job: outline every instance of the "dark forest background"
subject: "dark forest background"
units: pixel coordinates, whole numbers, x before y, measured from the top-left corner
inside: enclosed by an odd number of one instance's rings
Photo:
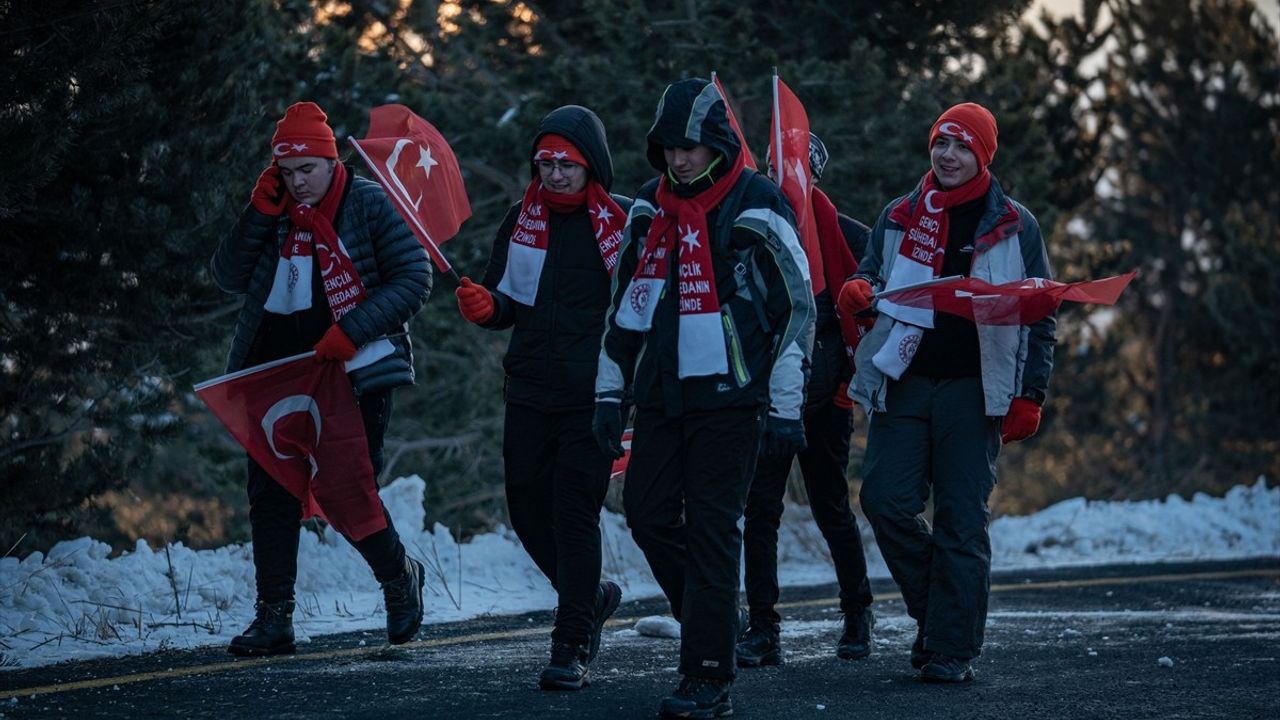
[[[795,89],[832,154],[822,185],[843,211],[870,223],[887,200],[909,189],[927,167],[926,133],[941,109],[966,99],[990,106],[1000,121],[1000,148],[992,169],[1009,191],[1039,215],[1059,280],[1082,280],[1138,269],[1141,274],[1116,308],[1068,306],[1061,313],[1056,369],[1039,436],[1003,450],[996,511],[1025,514],[1064,498],[1121,499],[1220,491],[1280,472],[1280,55],[1275,29],[1245,0],[1084,0],[1080,17],[1028,16],[1029,0],[976,1],[586,0],[582,2],[486,0],[230,0],[214,3],[50,0],[0,3],[0,502],[0,552],[23,554],[86,533],[125,548],[133,537],[209,546],[248,538],[242,454],[191,393],[192,383],[220,374],[239,300],[215,289],[206,270],[212,250],[236,218],[265,162],[275,121],[289,104],[307,98],[324,106],[339,137],[363,135],[371,106],[403,102],[444,132],[461,161],[475,215],[444,249],[462,273],[480,274],[501,215],[527,182],[529,138],[541,116],[563,103],[588,104],[605,120],[621,193],[632,193],[649,175],[643,139],[662,88],[674,79],[720,73],[758,155],[766,147],[771,66]],[[427,480],[427,515],[465,535],[505,521],[500,454],[503,335],[479,330],[458,317],[451,278],[437,275],[434,297],[412,324],[420,383],[398,394],[384,480],[416,472]],[[856,490],[861,464],[861,421],[849,473]]]

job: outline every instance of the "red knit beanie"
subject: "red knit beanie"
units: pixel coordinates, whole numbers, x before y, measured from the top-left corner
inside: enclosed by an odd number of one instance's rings
[[[312,102],[300,102],[292,105],[286,110],[285,115],[277,123],[277,128],[272,140],[272,155],[277,160],[288,157],[311,157],[334,158],[338,157],[334,133],[327,123],[327,116],[319,106]]]
[[[570,141],[562,136],[555,134],[548,134],[541,137],[538,142],[532,159],[535,162],[543,160],[562,160],[575,163],[589,168],[589,164],[579,149]]]
[[[958,138],[970,148],[984,170],[991,163],[996,153],[998,132],[996,120],[990,111],[977,103],[962,103],[949,108],[934,122],[929,135],[929,144],[930,150],[939,136],[944,135]]]

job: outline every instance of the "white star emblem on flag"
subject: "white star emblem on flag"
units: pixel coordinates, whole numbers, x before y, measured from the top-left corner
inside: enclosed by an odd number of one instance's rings
[[[431,168],[439,164],[438,161],[434,160],[431,156],[429,147],[425,147],[419,146],[420,153],[420,157],[416,167],[423,168],[428,179],[430,178]]]

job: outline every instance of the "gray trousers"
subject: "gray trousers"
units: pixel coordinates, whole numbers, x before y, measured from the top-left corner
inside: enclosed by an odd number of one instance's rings
[[[986,416],[980,378],[931,378],[907,374],[889,387],[885,412],[873,413],[869,426],[860,501],[890,572],[900,588],[910,615],[923,627],[926,650],[968,660],[980,654],[983,641],[990,584],[991,551],[989,534],[990,512],[987,502],[996,481],[996,459],[1001,445],[1000,428],[1002,418]],[[931,489],[934,497],[933,527],[923,516]]]

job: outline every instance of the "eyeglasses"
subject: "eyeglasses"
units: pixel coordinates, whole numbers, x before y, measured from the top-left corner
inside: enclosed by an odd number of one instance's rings
[[[545,175],[552,175],[557,168],[564,176],[572,175],[582,170],[583,166],[577,163],[567,161],[555,160],[540,160],[535,162],[539,172]]]

